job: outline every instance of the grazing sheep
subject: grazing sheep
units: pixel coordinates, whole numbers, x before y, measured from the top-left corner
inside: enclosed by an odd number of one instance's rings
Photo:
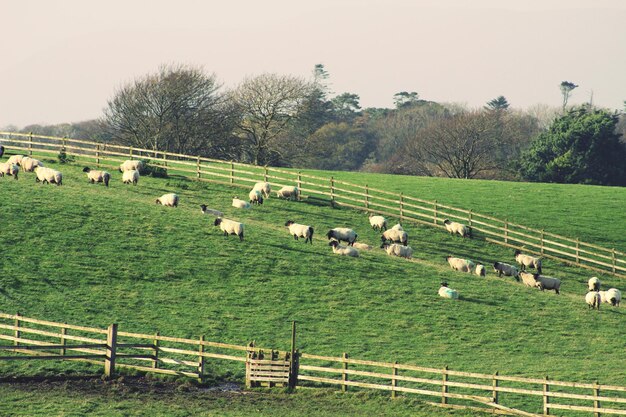
[[[365,243],[359,242],[354,242],[352,246],[357,249],[362,250],[371,250],[374,248],[370,245]]]
[[[534,278],[536,282],[536,286],[542,291],[547,290],[555,290],[556,294],[560,294],[560,289],[561,281],[556,278],[545,276],[537,274],[533,274]]]
[[[232,207],[243,209],[250,209],[251,207],[250,203],[246,201],[242,200],[237,197],[234,197],[232,201]]]
[[[498,273],[498,277],[501,277],[503,275],[508,276],[512,276],[518,280],[519,282],[519,272],[518,268],[509,264],[504,263],[500,262],[495,262],[493,265],[494,271]]]
[[[212,209],[206,208],[208,207],[204,204],[200,205],[202,213],[205,214],[209,214],[213,215],[217,217],[223,217],[223,213],[220,211]]]
[[[537,288],[536,282],[534,274],[528,272],[522,271],[520,272],[519,273],[519,277],[525,286],[531,287],[533,288]]]
[[[408,244],[408,234],[404,231],[391,228],[382,233],[381,240],[381,249],[388,243],[400,243],[405,246]]]
[[[16,181],[18,178],[19,167],[16,164],[12,163],[6,162],[4,163],[0,163],[0,177],[4,177],[5,173],[7,175],[13,176]]]
[[[387,230],[387,223],[386,219],[382,216],[378,215],[371,215],[370,214],[369,219],[370,224],[374,230],[377,230],[382,231]]]
[[[529,255],[522,254],[519,249],[514,251],[514,255],[516,260],[521,266],[523,272],[527,268],[525,267],[536,268],[538,273],[541,274],[542,272],[542,262],[540,258],[533,257]]]
[[[12,155],[12,156],[8,158],[7,163],[11,163],[21,166],[21,163],[23,158],[27,156],[23,155]]]
[[[463,238],[467,237],[471,238],[472,236],[471,228],[470,227],[457,222],[450,221],[449,219],[445,219],[443,223],[447,231],[451,234],[460,234]]]
[[[103,182],[107,188],[108,187],[110,178],[110,174],[106,171],[96,170],[92,170],[88,167],[83,168],[83,172],[87,173],[88,180],[92,183],[98,183]]]
[[[600,294],[596,291],[591,291],[586,294],[585,299],[586,302],[591,309],[595,309],[600,310],[601,298]]]
[[[20,163],[23,171],[26,172],[32,172],[38,167],[42,167],[44,166],[42,162],[36,159],[26,156],[24,156],[21,161]]]
[[[119,168],[119,172],[133,171],[134,170],[141,171],[143,168],[143,162],[140,160],[127,160],[121,164]]]
[[[601,282],[600,281],[597,277],[593,277],[589,279],[588,283],[588,287],[589,291],[599,291],[600,289]]]
[[[341,246],[337,240],[332,240],[329,244],[333,249],[333,253],[341,255],[349,256],[354,257],[359,257],[359,253],[358,250],[350,246]]]
[[[178,194],[172,193],[167,193],[169,194],[165,194],[159,198],[158,197],[154,203],[164,205],[162,206],[176,207],[178,206],[179,198]]]
[[[340,242],[343,241],[347,242],[348,244],[352,246],[356,240],[358,236],[355,231],[349,228],[335,228],[330,230],[326,235],[329,240],[334,239]]]
[[[610,303],[611,305],[615,307],[619,306],[622,297],[621,296],[621,292],[619,289],[615,288],[611,288],[606,291],[606,302]]]
[[[411,247],[397,244],[398,243],[394,243],[389,245],[385,245],[385,249],[388,255],[393,256],[401,257],[409,259],[412,258],[413,251]]]
[[[473,261],[449,256],[445,258],[453,270],[457,270],[463,272],[471,273],[475,270],[475,265]]]
[[[5,149],[4,146],[0,145],[0,158],[4,153]]]
[[[486,273],[485,268],[483,265],[479,264],[480,265],[477,265],[475,270],[475,274],[479,276],[486,276]]]
[[[124,184],[129,184],[131,183],[136,186],[140,177],[140,174],[138,170],[130,170],[128,171],[124,171],[123,173],[122,180]]]
[[[254,185],[253,190],[261,191],[263,194],[265,199],[269,198],[271,190],[271,186],[269,182],[259,182]]]
[[[294,200],[298,199],[299,195],[299,190],[297,187],[293,186],[285,186],[278,190],[277,193],[277,197],[282,198]]]
[[[50,184],[54,183],[58,186],[62,185],[62,173],[53,169],[41,166],[37,166],[34,170],[36,174],[36,182],[48,183]]]
[[[457,290],[452,289],[448,288],[448,283],[446,282],[442,282],[440,288],[438,292],[439,296],[443,298],[455,299],[459,299],[459,294]]]
[[[251,204],[262,205],[264,201],[262,191],[252,189],[249,193],[249,203]]]
[[[308,241],[312,246],[312,239],[314,232],[314,227],[307,225],[297,224],[290,220],[288,220],[284,225],[289,228],[289,233],[293,236],[296,241],[300,237],[305,237],[305,243]]]
[[[235,235],[239,236],[241,242],[244,238],[244,224],[237,222],[228,219],[217,217],[214,223],[214,226],[219,226],[223,232],[225,236],[231,235]]]
[[[390,229],[392,229],[402,231],[404,230],[400,223],[399,223],[395,225]]]

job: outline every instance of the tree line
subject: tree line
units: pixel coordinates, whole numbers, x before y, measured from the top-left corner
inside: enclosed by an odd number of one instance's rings
[[[626,185],[626,146],[623,138],[626,128],[625,115],[587,105],[567,108],[568,99],[577,85],[564,80],[559,87],[563,96],[563,108],[536,106],[525,111],[513,109],[504,96],[498,96],[479,109],[471,109],[455,104],[439,103],[422,99],[417,92],[402,91],[393,96],[394,108],[361,108],[359,94],[345,92],[334,95],[329,88],[329,74],[322,64],[315,66],[310,79],[278,74],[263,74],[247,78],[234,88],[224,90],[214,74],[208,74],[199,68],[183,65],[164,66],[119,88],[108,101],[101,118],[79,123],[48,126],[30,125],[20,131],[59,136],[77,137],[138,147],[264,165],[340,170],[353,170],[397,174],[474,178],[619,185]]]

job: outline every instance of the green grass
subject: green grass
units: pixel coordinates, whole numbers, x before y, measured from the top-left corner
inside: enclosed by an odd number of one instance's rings
[[[88,184],[80,166],[56,165],[65,174],[63,187],[36,185],[33,174],[24,174],[19,181],[0,177],[2,235],[4,239],[0,259],[0,311],[56,321],[103,327],[117,321],[121,330],[193,338],[203,335],[209,340],[240,344],[255,340],[258,345],[288,350],[291,319],[298,322],[298,347],[302,352],[338,356],[347,351],[352,358],[408,363],[431,367],[449,366],[456,370],[540,377],[626,385],[626,370],[614,366],[622,360],[626,339],[619,337],[626,317],[623,309],[604,306],[600,312],[588,311],[584,298],[589,271],[545,261],[545,273],[562,278],[562,295],[528,289],[510,279],[498,278],[489,270],[486,279],[450,271],[443,257],[449,253],[489,264],[495,260],[513,261],[511,250],[476,240],[463,240],[431,227],[406,225],[415,260],[391,258],[379,250],[364,252],[358,260],[333,255],[324,235],[330,227],[349,226],[357,229],[359,240],[378,246],[379,234],[371,230],[364,212],[270,198],[263,206],[244,212],[230,207],[231,196],[246,194],[240,189],[176,178],[164,179],[142,178],[138,186],[122,186],[120,173],[114,173],[111,188]],[[87,364],[6,362],[0,364],[0,376],[93,372]],[[202,202],[246,224],[246,237],[243,243],[233,236],[226,238],[198,208]],[[314,225],[316,232],[313,246],[292,240],[283,225],[287,219]],[[288,400],[302,403],[302,412],[294,405],[292,415],[309,415],[314,408],[334,407],[334,394],[321,394],[324,405],[312,405],[307,414],[307,397]],[[461,292],[462,300],[455,302],[438,298],[437,290],[442,279]],[[166,192],[176,192],[182,197],[177,210],[153,204],[155,199]],[[255,415],[254,407],[244,400],[232,402],[232,415]],[[615,225],[598,220],[592,233],[611,235],[623,245],[613,230]],[[462,182],[472,192],[491,200],[482,182]],[[602,199],[611,200],[618,189],[591,187]],[[567,202],[555,199],[549,209],[553,212],[572,210]],[[358,400],[348,401],[344,415],[361,414]],[[604,285],[624,288],[623,279],[601,276]],[[243,380],[243,369],[234,363],[225,375]],[[456,182],[440,180],[445,194],[452,197]],[[278,405],[272,404],[266,414],[289,415]],[[37,392],[31,394],[47,405],[52,394]],[[622,210],[606,208],[605,218],[623,216]],[[59,394],[67,404],[77,402],[71,393]],[[435,197],[450,204],[471,207],[471,201],[466,204]],[[549,187],[514,183],[509,187]],[[594,213],[579,209],[580,216],[591,217]],[[7,395],[18,389],[1,387]],[[583,192],[573,185],[571,193]],[[517,205],[514,212],[525,213]]]

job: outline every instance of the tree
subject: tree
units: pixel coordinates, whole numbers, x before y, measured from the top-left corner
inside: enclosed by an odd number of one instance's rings
[[[508,109],[510,105],[507,100],[504,96],[498,96],[498,97],[491,100],[491,101],[487,102],[487,106],[485,106],[485,109],[490,110],[497,111],[506,110]]]
[[[398,93],[394,94],[394,103],[397,109],[405,108],[410,107],[420,102],[418,92],[409,92],[403,91]]]
[[[361,107],[359,103],[360,98],[359,95],[351,93],[342,93],[331,100],[336,118],[340,121],[350,121],[360,113]]]
[[[373,150],[375,145],[374,140],[374,136],[362,127],[352,126],[344,122],[338,123],[329,123],[325,125],[313,134],[308,141],[307,153],[308,159],[306,165],[314,168],[330,170],[355,170],[360,168],[364,161]]]
[[[531,181],[566,183],[581,183],[607,185],[626,185],[626,147],[620,140],[620,135],[615,132],[618,121],[618,116],[605,110],[593,109],[584,106],[573,109],[554,121],[549,130],[539,135],[522,157],[521,173],[524,178]]]
[[[241,118],[238,124],[238,129],[242,133],[245,144],[244,151],[247,155],[247,159],[254,164],[277,164],[286,157],[279,145],[279,137],[289,129],[291,123],[298,115],[311,93],[313,86],[309,83],[296,77],[273,74],[265,74],[244,80],[232,94],[233,101],[241,113]]]
[[[563,81],[560,85],[560,89],[563,96],[563,103],[562,107],[564,111],[565,110],[568,100],[572,90],[578,87],[578,86],[571,82],[567,81]]]
[[[155,73],[137,79],[119,89],[109,101],[104,113],[103,122],[113,138],[123,144],[150,149],[225,158],[237,155],[236,146],[231,136],[235,120],[235,114],[223,95],[218,92],[220,86],[213,75],[205,75],[200,69],[179,65],[163,66]]]

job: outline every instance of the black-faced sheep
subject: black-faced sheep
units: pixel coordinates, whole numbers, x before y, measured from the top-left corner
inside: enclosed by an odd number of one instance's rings
[[[349,245],[353,245],[356,240],[358,236],[355,231],[349,228],[335,228],[330,230],[326,235],[329,240],[334,239],[340,242],[343,241],[347,242]]]
[[[314,229],[312,226],[294,223],[292,220],[288,220],[285,224],[286,227],[288,227],[289,232],[297,241],[299,237],[305,237],[305,243],[308,241],[312,246],[312,238],[314,233]]]
[[[20,165],[21,163],[22,170],[25,172],[33,172],[38,167],[42,167],[44,166],[42,162],[36,159],[26,156],[24,156],[21,160]]]
[[[473,261],[449,256],[445,258],[453,270],[457,270],[463,272],[472,273],[475,269],[475,265]]]
[[[54,169],[48,168],[41,166],[37,166],[34,170],[36,174],[36,182],[42,182],[42,184],[48,183],[51,184],[55,184],[58,186],[62,185],[62,173]]]
[[[475,270],[475,274],[479,276],[486,276],[486,271],[484,266],[480,264],[478,265],[477,265]]]
[[[515,250],[514,254],[516,261],[520,264],[523,271],[527,268],[525,267],[536,268],[538,273],[541,274],[542,272],[542,263],[541,259],[528,255],[522,254],[519,249]]]
[[[2,157],[4,153],[5,150],[4,146],[0,145],[0,157]]]
[[[179,202],[179,197],[177,194],[173,193],[167,193],[169,194],[165,194],[159,198],[157,198],[155,202],[156,204],[160,204],[164,206],[175,207],[177,207]]]
[[[98,183],[102,182],[108,188],[110,177],[110,173],[106,171],[98,170],[92,170],[88,167],[83,168],[83,172],[87,173],[87,176],[90,183]]]
[[[518,268],[509,264],[504,263],[500,262],[494,262],[493,267],[495,272],[498,273],[498,277],[501,277],[502,275],[515,277],[514,278],[519,281],[519,272]]]
[[[524,285],[533,288],[537,288],[537,284],[534,276],[535,274],[523,271],[519,271],[519,277]]]
[[[588,284],[588,288],[590,292],[593,291],[599,291],[600,289],[601,282],[600,281],[597,277],[593,277],[589,279]]]
[[[243,209],[250,209],[251,207],[250,203],[246,201],[242,200],[237,197],[234,197],[232,201],[232,207]]]
[[[277,193],[277,197],[282,198],[294,200],[297,200],[299,195],[299,190],[297,187],[293,186],[285,186],[278,190]]]
[[[121,164],[119,168],[119,172],[123,172],[135,170],[140,171],[143,169],[143,162],[140,160],[126,160]]]
[[[271,190],[271,186],[269,182],[259,182],[254,185],[253,190],[257,190],[262,192],[263,194],[265,199],[269,198]]]
[[[214,226],[219,226],[225,236],[231,235],[235,235],[239,236],[241,242],[244,240],[244,226],[242,223],[236,222],[232,220],[221,218],[216,218],[215,223],[214,221]]]
[[[586,294],[585,299],[586,302],[591,309],[595,309],[600,310],[601,298],[600,294],[596,291],[591,291]]]
[[[264,200],[262,192],[254,189],[249,192],[249,203],[251,204],[262,205]]]
[[[405,231],[391,228],[382,233],[381,240],[381,248],[383,248],[386,244],[391,243],[400,243],[405,246],[408,244],[408,235]]]
[[[355,242],[351,245],[355,248],[359,250],[371,250],[374,248],[370,245],[365,243],[359,242]]]
[[[204,214],[209,214],[213,215],[217,217],[223,217],[223,213],[220,211],[208,208],[207,205],[203,204],[201,206],[200,204],[201,212]]]
[[[333,253],[341,255],[355,257],[359,257],[359,253],[358,250],[350,246],[344,246],[340,245],[338,241],[334,240],[332,240],[329,244],[332,248],[333,249]]]
[[[555,278],[537,274],[533,274],[536,282],[536,286],[542,291],[547,290],[555,290],[556,294],[560,294],[560,287],[561,283],[560,279]]]
[[[385,250],[389,256],[394,256],[401,257],[409,259],[412,258],[413,250],[410,246],[406,246],[395,243],[391,244],[384,245]]]
[[[124,184],[129,184],[131,183],[136,186],[140,177],[140,174],[138,170],[130,170],[128,171],[124,171],[122,176],[122,180]]]
[[[397,230],[402,231],[404,230],[400,223],[399,223],[395,225],[390,229],[394,229]]]
[[[602,297],[602,301],[610,304],[615,307],[619,306],[622,296],[621,297],[621,292],[619,289],[615,288],[611,288],[605,291],[604,292],[604,297]],[[600,292],[601,294],[602,296],[602,292]]]
[[[382,216],[378,215],[371,215],[370,214],[369,219],[370,224],[374,230],[384,231],[387,230],[387,223],[386,219]]]
[[[438,292],[439,296],[443,298],[455,299],[459,299],[459,295],[458,291],[450,288],[448,288],[448,283],[446,282],[442,282]]]
[[[6,162],[15,164],[19,166],[21,166],[21,162],[25,155],[11,155]]]
[[[16,164],[7,162],[3,163],[0,163],[0,177],[4,177],[5,173],[7,175],[13,176],[16,181],[18,178],[19,168]]]
[[[472,232],[470,227],[457,222],[450,221],[449,219],[445,219],[443,223],[447,231],[451,234],[460,234],[463,238],[467,237],[472,238]]]

